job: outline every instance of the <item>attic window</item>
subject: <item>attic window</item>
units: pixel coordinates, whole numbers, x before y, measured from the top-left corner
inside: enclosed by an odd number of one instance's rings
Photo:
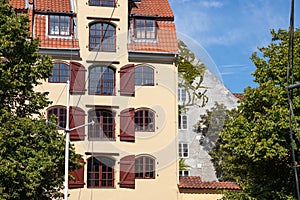
[[[68,16],[50,15],[49,18],[49,28],[48,33],[49,35],[66,36],[70,36],[71,31],[71,18],[72,17]]]
[[[114,7],[115,5],[115,0],[89,0],[89,6],[94,6],[109,7]]]
[[[151,19],[135,19],[135,38],[140,39],[156,39],[156,24],[155,20]]]

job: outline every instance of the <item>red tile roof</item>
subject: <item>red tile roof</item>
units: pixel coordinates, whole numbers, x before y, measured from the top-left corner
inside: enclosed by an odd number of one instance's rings
[[[234,93],[233,95],[239,99],[242,100],[243,98],[243,94]]]
[[[46,36],[46,17],[48,16],[42,15],[36,15],[35,18],[35,27],[34,25],[35,32],[34,34],[35,38],[39,38],[40,40],[40,47],[45,48],[79,48],[79,46],[78,39],[75,39],[73,35],[72,38],[60,38],[58,37],[50,38]]]
[[[131,36],[130,41],[128,44],[128,50],[132,51],[136,51],[149,52],[149,51],[156,52],[158,52],[177,53],[178,49],[178,44],[176,34],[176,30],[174,22],[168,21],[158,21],[157,23],[158,27],[157,34],[157,40],[152,41],[148,40],[145,41],[137,39],[134,38],[134,34],[130,34]]]
[[[10,0],[9,4],[11,5],[16,9],[25,9],[26,5],[25,4],[25,0]]]
[[[180,177],[180,182],[178,186],[181,189],[216,189],[233,190],[241,190],[241,189],[236,183],[230,182],[202,182],[201,177],[197,176],[184,176]]]
[[[38,11],[44,11],[61,12],[71,12],[71,7],[70,0],[36,0],[35,3],[35,9]]]
[[[140,0],[140,2],[131,2],[131,9],[130,14],[132,15],[151,16],[156,16],[166,18],[164,17],[169,17],[173,18],[174,16],[170,6],[168,2],[168,0]]]

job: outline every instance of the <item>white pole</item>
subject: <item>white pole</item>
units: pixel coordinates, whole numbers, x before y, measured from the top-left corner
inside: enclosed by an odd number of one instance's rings
[[[70,87],[70,83],[68,79],[67,84],[67,94],[66,117],[66,126],[65,131],[66,135],[65,152],[65,174],[64,191],[64,199],[67,200],[68,198],[68,177],[69,159],[69,143],[70,139],[69,132],[70,134],[69,125],[69,100],[70,96],[69,93]]]

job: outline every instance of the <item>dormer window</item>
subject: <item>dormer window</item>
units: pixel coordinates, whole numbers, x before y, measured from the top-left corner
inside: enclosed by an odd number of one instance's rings
[[[135,38],[140,39],[156,39],[156,24],[155,20],[151,19],[135,19]]]
[[[114,7],[115,5],[115,0],[89,0],[89,6],[94,6],[109,7]]]
[[[70,36],[71,34],[71,17],[69,16],[51,15],[49,17],[49,28],[48,33],[49,35],[60,36]]]

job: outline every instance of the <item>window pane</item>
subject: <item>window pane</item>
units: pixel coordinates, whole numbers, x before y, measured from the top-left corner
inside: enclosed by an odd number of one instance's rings
[[[114,116],[112,112],[111,111],[103,110],[97,110],[95,111],[89,112],[89,121],[93,121],[92,120],[95,122],[94,126],[89,126],[88,131],[89,137],[87,137],[91,140],[100,140],[113,139],[115,138],[115,134],[114,130],[115,130],[114,126],[115,126],[114,120]]]
[[[182,158],[187,158],[188,156],[188,144],[183,143],[179,143],[179,157]]]
[[[147,66],[140,66],[135,68],[135,85],[154,85],[154,70],[151,68]]]
[[[101,6],[110,7],[114,7],[115,5],[115,0],[90,0],[89,3],[90,6]]]
[[[52,75],[53,76],[49,77],[49,82],[58,83],[66,83],[69,78],[69,66],[63,63],[55,63],[51,71]]]
[[[95,23],[97,24],[92,24],[90,27],[90,45],[89,43],[90,50],[101,51],[115,51],[115,27],[109,24],[105,23]]]
[[[112,69],[108,67],[95,67],[91,69],[90,68],[89,79],[89,94],[100,95],[112,95],[114,94],[115,82],[115,71]]]
[[[154,127],[154,119],[155,115],[154,114],[151,110],[139,110],[135,112],[135,130],[138,131],[144,131],[153,132],[155,130]]]
[[[142,19],[136,19],[135,22],[135,34],[136,38],[143,39],[155,39],[155,20],[151,20],[147,19],[148,20]]]
[[[49,18],[49,33],[47,34],[54,35],[59,35],[63,36],[70,35],[70,29],[71,17],[69,16],[59,16],[51,15]]]
[[[66,108],[62,107],[58,107],[59,106],[55,107],[52,107],[47,110],[47,119],[48,119],[52,116],[50,115],[54,115],[56,116],[56,120],[57,124],[58,125],[63,128],[65,128],[66,124]]]

